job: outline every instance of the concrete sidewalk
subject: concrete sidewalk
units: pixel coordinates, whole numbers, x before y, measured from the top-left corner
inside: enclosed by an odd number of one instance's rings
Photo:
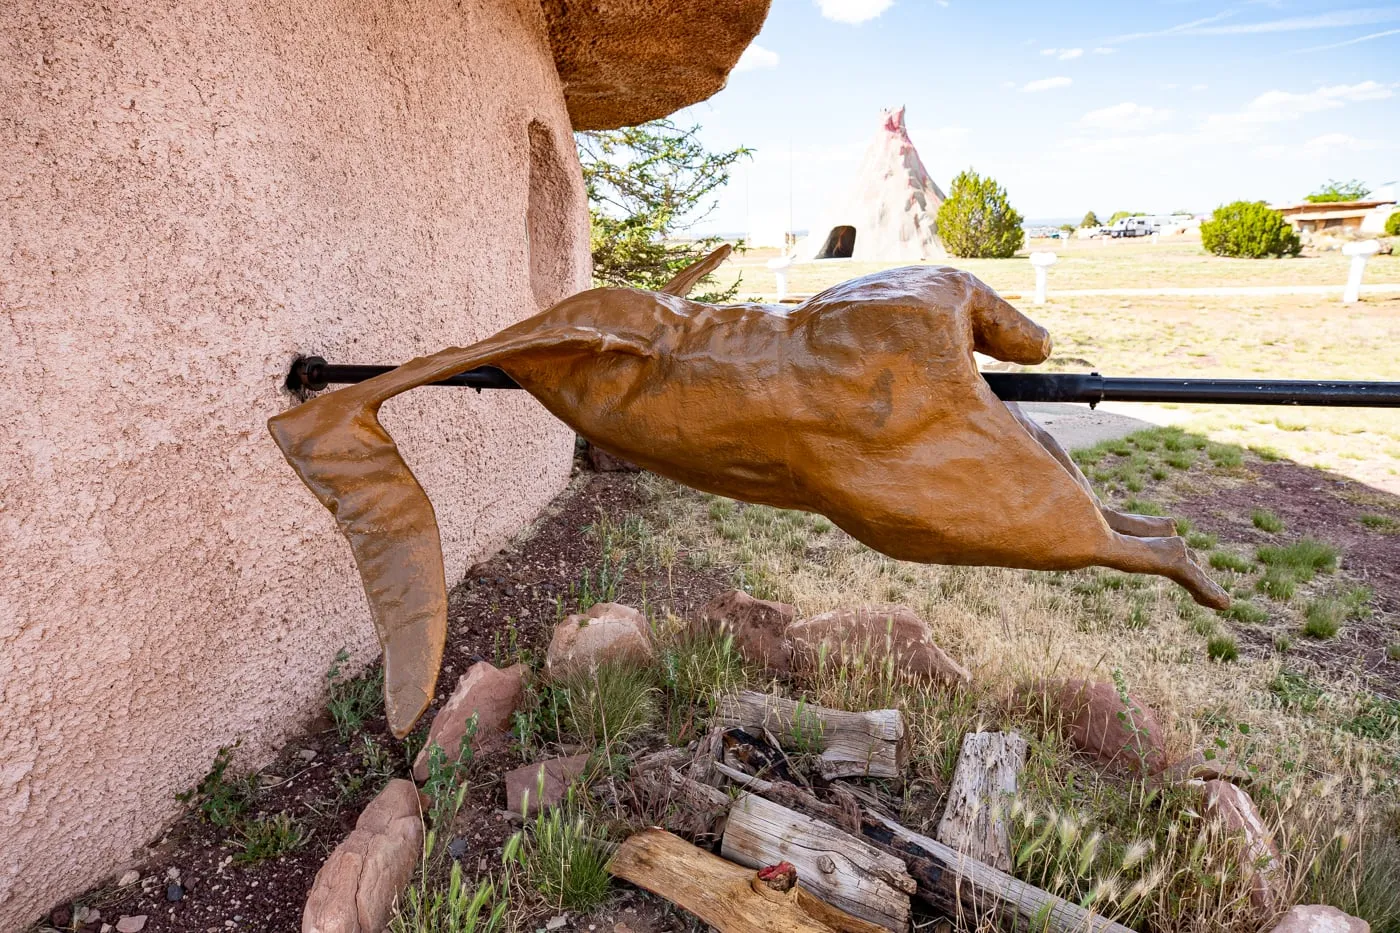
[[[1092,446],[1098,443],[1123,437],[1141,430],[1173,424],[1187,417],[1183,412],[1151,405],[1105,402],[1093,410],[1086,404],[1056,403],[1032,403],[1021,403],[1021,408],[1069,450]]]

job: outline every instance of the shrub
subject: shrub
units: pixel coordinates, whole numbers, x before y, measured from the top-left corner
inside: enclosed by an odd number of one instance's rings
[[[1305,623],[1302,632],[1309,637],[1317,639],[1327,639],[1336,635],[1339,630],[1345,614],[1345,606],[1338,600],[1331,598],[1323,598],[1309,603],[1305,611]]]
[[[565,690],[565,723],[573,735],[589,746],[595,748],[628,741],[653,723],[658,713],[654,671],[626,661],[610,661],[588,671],[580,671],[563,679]]]
[[[937,215],[938,233],[945,247],[953,255],[964,258],[1010,258],[1024,243],[1024,231],[1021,226],[1023,217],[1010,206],[1005,190],[990,177],[984,178],[968,169],[956,176],[952,183],[949,197],[940,205]]]
[[[1269,509],[1255,509],[1251,517],[1254,527],[1269,533],[1277,533],[1283,530],[1283,521]]]
[[[1301,250],[1301,240],[1279,212],[1272,209],[1264,202],[1237,201],[1217,208],[1210,219],[1201,225],[1202,245],[1210,252],[1216,255],[1241,258],[1254,258],[1296,256]]]
[[[1090,209],[1084,216],[1080,223],[1080,227],[1096,227],[1101,226],[1100,222],[1095,212]]]
[[[1392,212],[1387,219],[1385,226],[1385,233],[1390,236],[1400,236],[1400,208]]]

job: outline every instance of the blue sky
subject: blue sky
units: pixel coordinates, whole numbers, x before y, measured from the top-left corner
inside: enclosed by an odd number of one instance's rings
[[[695,229],[737,233],[787,217],[791,182],[794,226],[811,224],[826,198],[841,196],[885,107],[907,105],[907,127],[931,175],[945,190],[953,175],[969,166],[1002,182],[1017,208],[1029,218],[1080,217],[1085,211],[1207,209],[1240,197],[1278,202],[1298,199],[1330,178],[1359,178],[1374,186],[1400,179],[1400,5],[1357,5],[1278,0],[1225,5],[1205,0],[1142,0],[1092,4],[955,0],[774,0],[769,19],[722,92],[676,117],[703,126],[702,137],[711,148],[750,146],[756,157],[736,171],[715,212]]]

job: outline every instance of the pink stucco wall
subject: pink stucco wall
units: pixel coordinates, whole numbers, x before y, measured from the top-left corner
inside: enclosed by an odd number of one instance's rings
[[[315,352],[337,361],[388,362],[482,337],[587,284],[587,235],[582,186],[538,0],[108,0],[10,0],[0,4],[0,929],[11,929],[119,867],[178,812],[174,796],[206,771],[218,747],[243,738],[242,764],[257,766],[322,698],[324,672],[341,646],[368,660],[376,649],[348,549],[272,445],[263,421],[293,401],[278,385],[295,353]],[[526,395],[426,389],[389,403],[383,417],[438,508],[450,581],[528,519],[566,481],[572,436]]]

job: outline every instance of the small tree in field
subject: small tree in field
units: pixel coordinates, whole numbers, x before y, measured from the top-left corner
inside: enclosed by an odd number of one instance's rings
[[[1314,203],[1325,203],[1361,200],[1370,195],[1370,190],[1364,183],[1355,179],[1343,183],[1332,178],[1320,189],[1306,196],[1305,200]]]
[[[1385,226],[1385,233],[1389,236],[1395,236],[1400,237],[1400,208],[1391,213],[1387,219]]]
[[[949,196],[939,207],[937,217],[939,237],[950,253],[961,258],[1007,258],[1013,256],[1024,242],[1024,231],[1021,226],[1023,217],[1010,206],[1005,190],[989,177],[983,178],[970,169],[959,174],[953,181]]]
[[[575,133],[589,201],[594,283],[598,285],[659,289],[679,271],[715,248],[722,240],[717,236],[676,243],[674,237],[707,215],[714,205],[713,194],[727,182],[732,165],[751,151],[744,148],[719,153],[707,151],[697,138],[699,126],[683,129],[664,119],[635,127]],[[738,282],[726,290],[694,296],[701,301],[730,300],[738,289]]]
[[[1102,226],[1094,211],[1090,210],[1084,216],[1079,225],[1082,228]]]
[[[1272,209],[1264,202],[1239,201],[1217,207],[1210,220],[1201,224],[1202,245],[1210,252],[1222,256],[1245,258],[1296,256],[1301,250],[1302,244],[1298,235],[1278,211]]]

